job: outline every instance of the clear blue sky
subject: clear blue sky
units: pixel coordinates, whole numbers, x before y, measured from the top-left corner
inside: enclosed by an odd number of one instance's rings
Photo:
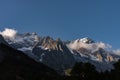
[[[48,35],[54,37],[54,38],[59,37],[64,40],[73,40],[79,38],[85,37],[89,37],[95,40],[96,41],[103,41],[103,42],[111,44],[113,47],[114,48],[120,48],[120,4],[120,0],[0,0],[0,30],[2,30],[6,27],[15,29],[22,33],[25,32],[37,32],[39,35],[44,36]]]

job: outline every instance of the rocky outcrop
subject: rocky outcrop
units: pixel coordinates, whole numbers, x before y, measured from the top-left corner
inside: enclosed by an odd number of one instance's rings
[[[61,73],[61,71],[62,73],[65,69],[70,68],[74,65],[75,61],[74,57],[73,56],[69,50],[63,42],[62,44],[62,41],[60,39],[54,40],[52,38],[48,37],[45,38],[43,38],[42,42],[41,42],[42,47],[38,46],[38,44],[41,44],[39,43],[34,47],[32,51],[35,55],[39,56],[40,61],[45,64]],[[41,48],[44,47],[43,49]]]
[[[114,61],[115,61],[114,57],[110,55],[107,55],[107,61],[111,62]]]

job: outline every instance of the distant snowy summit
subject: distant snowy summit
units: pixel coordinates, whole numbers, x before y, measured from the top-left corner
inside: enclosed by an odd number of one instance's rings
[[[91,43],[95,43],[94,42],[91,38],[85,37],[86,38],[78,39],[78,41],[89,44]]]
[[[2,35],[9,45],[18,50],[22,51],[30,57],[39,62],[41,62],[47,65],[52,68],[53,68],[59,72],[65,71],[64,70],[72,67],[75,63],[76,62],[89,62],[96,66],[97,70],[101,71],[108,70],[112,69],[113,68],[112,64],[120,59],[120,51],[118,50],[110,50],[108,49],[112,47],[108,44],[106,44],[102,42],[96,42],[90,38],[87,37],[79,39],[72,41],[62,41],[62,40],[58,38],[59,39],[54,39],[48,36],[44,37],[42,37],[38,35],[35,32],[31,33],[26,33],[22,34],[17,32],[17,31],[13,29],[8,29],[8,28],[3,31],[0,32],[1,36]],[[0,42],[4,40],[1,40]]]

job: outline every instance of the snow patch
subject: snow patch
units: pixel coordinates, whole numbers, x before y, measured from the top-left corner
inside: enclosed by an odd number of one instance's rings
[[[40,48],[44,50],[48,50],[49,49],[42,46],[37,46]]]
[[[17,49],[24,52],[25,51],[32,51],[32,48],[30,47],[26,48],[28,47],[21,47],[23,48],[19,48]]]
[[[44,53],[41,54],[40,62],[44,61],[43,60],[43,56],[46,54]]]

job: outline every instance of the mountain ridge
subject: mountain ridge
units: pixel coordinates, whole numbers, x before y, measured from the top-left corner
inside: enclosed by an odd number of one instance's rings
[[[8,39],[11,37],[5,38],[7,37],[3,35],[4,39],[14,48],[18,50],[22,51],[30,57],[39,62],[41,62],[46,65],[52,68],[61,73],[66,69],[71,68],[75,63],[76,62],[89,62],[96,66],[96,67],[98,71],[102,71],[109,70],[113,68],[112,64],[115,62],[117,62],[120,57],[115,51],[110,51],[108,50],[111,46],[102,42],[96,42],[90,38],[87,37],[79,39],[72,41],[63,41],[59,38],[57,39],[53,39],[53,38],[48,36],[44,37],[42,37],[38,36],[35,32],[33,33],[29,33],[21,34],[17,33],[12,36],[12,39]]]
[[[44,63],[37,62],[33,59],[29,57],[25,54],[24,53],[13,48],[3,43],[0,43],[0,80],[42,80],[40,79],[46,80],[50,79],[54,80],[58,79],[56,80],[61,80],[61,76],[54,70],[43,64]]]

